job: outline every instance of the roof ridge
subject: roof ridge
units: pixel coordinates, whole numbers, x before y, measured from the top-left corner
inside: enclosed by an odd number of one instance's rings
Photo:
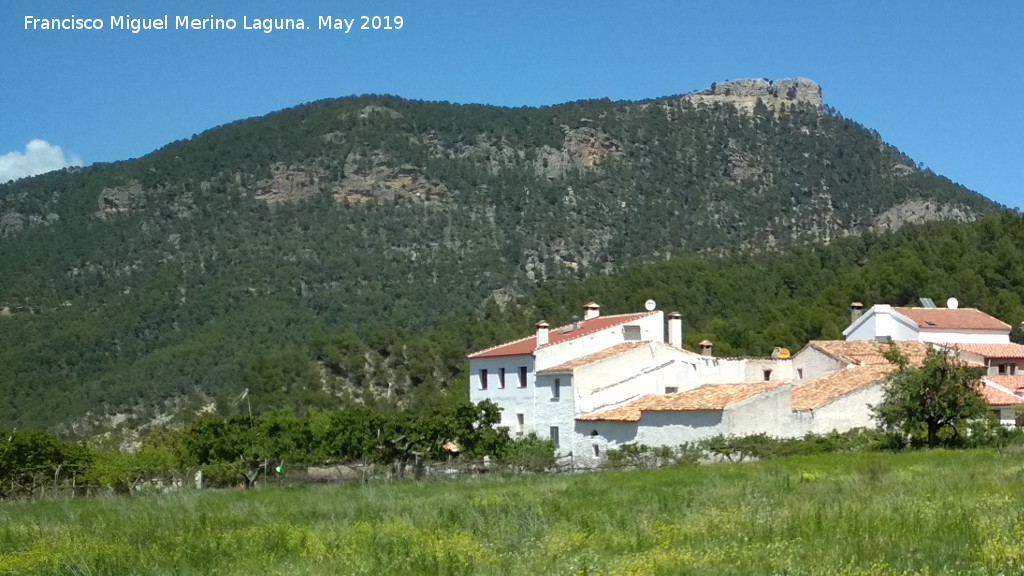
[[[550,342],[544,346],[536,347],[527,353],[532,353],[538,350],[559,344],[565,341],[571,340],[594,333],[596,331],[612,328],[632,319],[639,319],[661,313],[659,310],[598,316],[589,320],[580,320],[549,329],[549,334],[565,334],[560,331],[573,326],[577,323],[581,323],[579,329],[573,330],[574,336],[561,342]],[[497,344],[487,348],[469,353],[466,358],[474,358],[503,347],[521,343],[536,337],[536,333],[521,338]],[[592,324],[601,319],[611,319],[617,321],[587,331],[587,323]]]
[[[536,333],[528,336],[494,345],[490,347],[483,349],[470,353],[467,357],[471,358],[480,354],[505,346],[522,342],[531,338],[536,337]]]

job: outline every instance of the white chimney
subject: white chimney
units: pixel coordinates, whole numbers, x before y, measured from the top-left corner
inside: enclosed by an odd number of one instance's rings
[[[584,310],[584,321],[593,319],[599,317],[600,313],[600,306],[593,302],[586,303],[583,308]]]
[[[681,314],[678,312],[671,312],[668,316],[668,342],[670,346],[682,349],[683,345],[682,336],[682,325]]]
[[[536,330],[536,344],[537,348],[545,346],[549,343],[549,325],[546,321],[542,320],[535,324]]]

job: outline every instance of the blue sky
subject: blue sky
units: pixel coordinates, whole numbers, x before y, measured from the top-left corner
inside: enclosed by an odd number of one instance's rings
[[[354,94],[387,93],[408,98],[512,106],[538,106],[589,98],[643,99],[691,92],[728,79],[808,77],[822,85],[825,102],[847,117],[879,132],[883,138],[932,170],[1008,206],[1024,207],[1020,137],[1024,132],[1023,94],[1024,2],[965,3],[961,2],[665,1],[602,2],[376,1],[315,0],[287,3],[278,1],[104,0],[4,0],[0,14],[0,168],[46,157],[87,164],[129,159],[218,125],[315,100]],[[25,30],[25,17],[66,18],[102,18],[104,30]],[[110,17],[125,14],[145,18],[168,16],[172,30],[132,32],[110,29]],[[264,32],[243,29],[242,18],[303,18],[313,30]],[[237,29],[214,31],[174,30],[175,16],[235,18]],[[402,16],[402,30],[358,30],[362,16]],[[326,15],[357,20],[350,33],[316,29],[318,18]]]

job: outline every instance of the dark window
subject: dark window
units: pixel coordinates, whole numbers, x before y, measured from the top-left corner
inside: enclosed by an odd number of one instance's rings
[[[665,394],[671,394],[678,393],[678,387],[676,386],[672,386],[670,387],[665,387]]]
[[[500,368],[499,375],[499,386],[500,390],[505,388],[505,383],[506,369],[504,368]]]
[[[552,390],[552,399],[560,399],[560,379],[556,378],[553,383]]]
[[[553,448],[557,450],[559,447],[559,426],[550,426],[550,435],[551,441]]]
[[[486,390],[487,388],[488,373],[487,369],[482,369],[479,371],[480,387],[481,390]]]
[[[772,370],[768,369],[767,369],[763,371],[763,375],[764,381],[770,381]]]
[[[637,341],[641,340],[641,327],[637,325],[627,325],[623,327],[623,336],[625,341]]]
[[[597,444],[593,444],[593,449],[595,458],[600,456],[600,446]]]
[[[527,367],[519,367],[519,384],[518,384],[520,388],[525,388],[527,385]]]
[[[801,368],[799,369],[797,369],[798,377],[798,379],[802,379],[803,377],[803,369]]]

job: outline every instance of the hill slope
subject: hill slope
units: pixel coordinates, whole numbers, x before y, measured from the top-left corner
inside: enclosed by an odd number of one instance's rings
[[[580,102],[536,110],[414,102],[388,97],[363,97],[319,102],[215,129],[133,161],[47,175],[0,186],[0,413],[0,421],[44,425],[146,405],[194,409],[211,398],[269,381],[314,384],[317,372],[299,361],[311,340],[348,330],[372,341],[375,326],[421,331],[494,302],[505,304],[549,281],[566,281],[686,254],[712,255],[777,249],[930,219],[971,220],[997,209],[989,200],[925,171],[867,130],[823,107],[814,84],[754,82],[719,84],[702,93],[637,103]],[[453,367],[434,366],[422,378],[440,378]],[[378,370],[376,386],[389,384],[390,373]]]

